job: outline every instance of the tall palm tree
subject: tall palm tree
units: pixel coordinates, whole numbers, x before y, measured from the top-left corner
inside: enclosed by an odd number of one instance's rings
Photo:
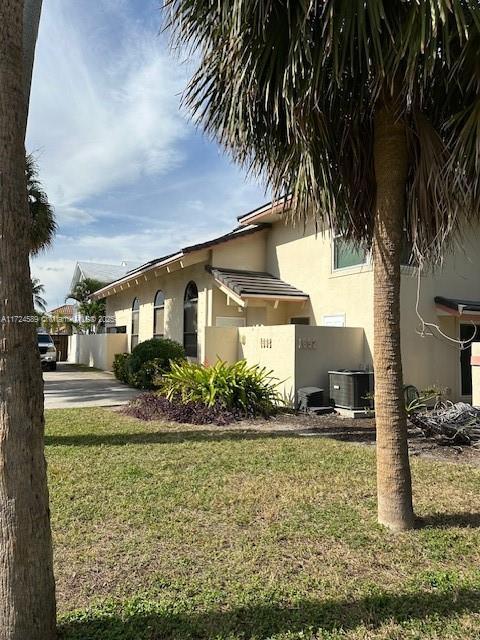
[[[46,313],[46,306],[47,304],[43,296],[45,292],[45,288],[38,278],[32,278],[32,291],[34,306],[34,308],[42,313]]]
[[[53,208],[49,202],[48,197],[38,179],[38,167],[32,154],[28,154],[26,158],[27,195],[31,218],[30,237],[31,254],[36,255],[42,251],[47,249],[52,245],[57,229],[57,225]]]
[[[196,120],[240,163],[265,180],[275,196],[291,193],[293,198],[289,214],[294,219],[313,217],[326,227],[372,248],[374,275],[374,353],[377,443],[378,519],[393,530],[408,529],[414,525],[405,410],[403,405],[399,318],[401,240],[405,232],[412,244],[418,262],[439,260],[448,241],[466,218],[479,213],[480,191],[480,66],[477,59],[480,46],[480,6],[477,0],[418,0],[404,3],[384,0],[246,0],[242,2],[219,2],[215,0],[167,0],[173,45],[193,51],[199,63],[185,94],[185,104]]]
[[[44,443],[43,387],[35,323],[13,321],[0,323],[0,549],[1,567],[0,592],[0,640],[52,640],[56,637],[53,562]],[[0,4],[0,170],[1,182],[0,217],[0,317],[32,316],[32,286],[29,266],[30,238],[29,230],[30,218],[26,194],[25,157],[25,129],[27,106],[27,87],[30,80],[34,43],[30,41],[29,56],[22,45],[24,1],[20,0],[3,0]],[[25,0],[26,4],[40,5],[39,0]],[[30,33],[37,31],[33,24]]]

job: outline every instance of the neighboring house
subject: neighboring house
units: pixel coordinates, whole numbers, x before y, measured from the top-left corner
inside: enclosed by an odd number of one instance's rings
[[[102,263],[81,261],[76,263],[69,290],[69,292],[73,291],[76,285],[86,279],[92,279],[102,283],[107,284],[121,278],[130,270],[139,266],[137,263],[122,261],[120,265],[114,265]],[[78,304],[73,304],[73,318],[75,322],[81,322],[82,318],[78,311]]]
[[[49,318],[49,322],[52,332],[60,334],[72,334],[72,329],[71,322],[73,321],[75,309],[74,310],[74,305],[69,304],[65,304],[48,311]]]
[[[251,363],[259,363],[271,369],[282,382],[285,393],[290,394],[305,385],[327,386],[327,370],[341,368],[372,368],[373,345],[373,273],[370,255],[326,231],[315,232],[314,224],[293,226],[285,223],[281,206],[267,205],[238,218],[239,226],[232,232],[212,240],[184,248],[175,253],[151,261],[121,276],[95,293],[94,297],[107,299],[107,316],[115,317],[115,323],[107,331],[127,334],[125,345],[128,350],[145,339],[164,336],[183,343],[189,356],[210,364],[218,357],[231,361],[244,357]],[[433,385],[448,388],[448,394],[454,399],[471,396],[471,373],[468,350],[460,351],[459,346],[445,339],[434,329],[423,332],[436,337],[419,336],[420,321],[416,313],[417,277],[411,267],[404,266],[402,280],[401,307],[402,350],[405,382],[423,388]],[[473,335],[473,323],[480,321],[480,237],[472,232],[463,250],[445,260],[443,268],[434,274],[421,274],[418,311],[425,320],[437,324],[443,333],[457,340]]]

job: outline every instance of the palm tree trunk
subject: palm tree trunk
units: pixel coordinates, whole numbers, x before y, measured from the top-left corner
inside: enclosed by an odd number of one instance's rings
[[[19,0],[3,0],[0,4],[0,640],[51,640],[55,638],[55,599],[47,482],[43,443],[44,428],[42,379],[36,340],[36,322],[17,322],[14,316],[33,316],[32,294],[29,264],[29,215],[26,196],[25,161],[25,107],[22,62],[22,19],[23,3]]]
[[[408,453],[406,414],[403,397],[403,385],[400,343],[400,263],[405,207],[405,195],[408,162],[405,123],[395,118],[394,109],[387,105],[378,110],[375,119],[374,160],[377,192],[376,199],[373,252],[374,270],[374,356],[377,445],[377,469],[378,521],[396,532],[414,527],[411,481]]]

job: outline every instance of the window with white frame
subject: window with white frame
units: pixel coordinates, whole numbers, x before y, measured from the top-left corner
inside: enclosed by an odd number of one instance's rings
[[[158,290],[155,296],[154,301],[154,316],[153,320],[154,324],[153,331],[154,338],[163,338],[164,334],[164,314],[165,298],[164,294],[162,290]]]
[[[334,237],[333,242],[333,269],[336,270],[350,268],[363,265],[367,263],[368,253],[366,249],[350,240],[345,239],[343,236],[339,235]]]

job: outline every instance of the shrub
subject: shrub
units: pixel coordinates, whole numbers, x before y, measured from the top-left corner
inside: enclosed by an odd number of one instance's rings
[[[159,368],[166,372],[170,369],[170,361],[176,361],[185,359],[185,352],[183,346],[172,340],[163,338],[159,339],[154,338],[140,343],[133,349],[128,365],[131,374],[137,374],[145,363],[155,360]]]
[[[221,426],[226,425],[234,421],[236,417],[233,413],[218,405],[209,407],[200,402],[193,402],[181,403],[173,402],[164,397],[157,394],[149,393],[144,393],[138,398],[132,401],[123,409],[123,413],[145,421],[166,419],[175,422],[195,424],[199,425],[208,424],[215,424]]]
[[[118,353],[120,354],[115,354],[113,364],[113,372],[116,378],[122,382],[129,383],[129,377],[128,362],[131,354],[125,353]]]
[[[142,364],[138,372],[130,374],[131,384],[137,388],[147,390],[155,389],[156,381],[160,379],[165,370],[165,365],[164,360],[160,358],[155,358],[157,359],[150,360]]]
[[[245,360],[230,364],[219,360],[214,366],[208,367],[195,363],[185,361],[180,363],[172,363],[170,372],[165,374],[160,385],[160,392],[170,400],[178,400],[184,403],[193,402],[200,402],[209,407],[219,405],[229,410],[240,412],[245,416],[270,415],[281,402],[281,397],[277,389],[277,382],[266,369],[258,366],[248,366]]]

